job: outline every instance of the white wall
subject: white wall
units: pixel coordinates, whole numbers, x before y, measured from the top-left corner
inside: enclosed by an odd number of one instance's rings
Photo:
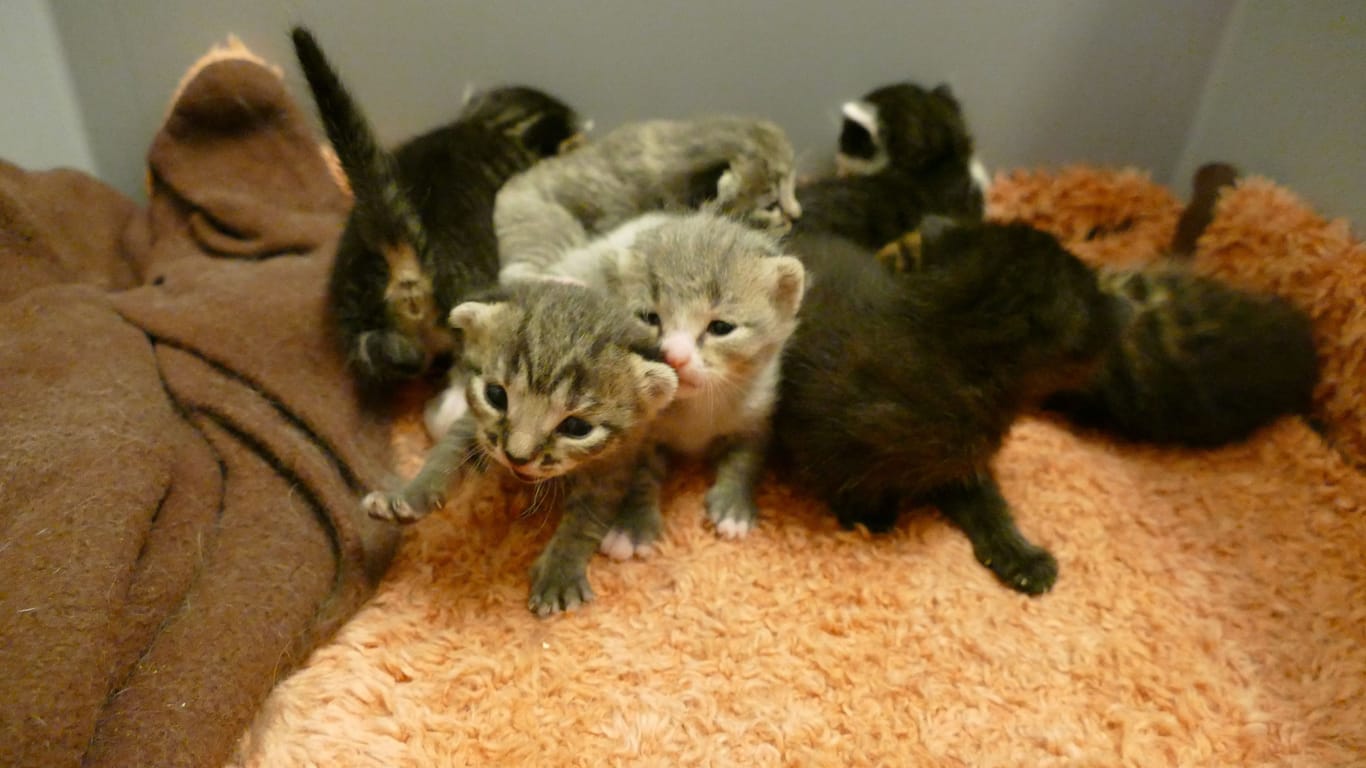
[[[234,31],[262,55],[287,65],[297,93],[305,94],[288,45],[287,27],[297,20],[311,25],[385,138],[394,141],[451,117],[466,85],[526,81],[559,93],[606,128],[632,118],[738,110],[770,117],[787,128],[811,167],[818,167],[833,151],[838,103],[891,80],[949,81],[964,101],[986,160],[995,167],[1081,162],[1136,165],[1167,181],[1176,166],[1208,69],[1235,0],[984,0],[796,2],[792,0],[694,0],[675,2],[624,0],[447,2],[347,0],[200,0],[170,4],[162,0],[51,0],[102,175],[130,193],[140,186],[143,153],[181,73],[207,46]]]
[[[1361,233],[1366,229],[1366,4],[1359,0],[1239,0],[1227,36],[1213,64],[1203,98],[1178,168],[1178,178],[1188,177],[1201,163],[1215,159],[1232,161],[1246,172],[1266,175],[1291,188],[1325,214],[1348,217]]]
[[[48,3],[43,0],[0,0],[0,157],[34,170],[62,166],[93,172],[95,166],[61,44]]]

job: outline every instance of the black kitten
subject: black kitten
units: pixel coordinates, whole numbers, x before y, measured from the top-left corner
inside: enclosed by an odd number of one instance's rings
[[[1081,389],[1055,394],[1044,406],[1061,413],[1078,425],[1099,429],[1131,440],[1204,447],[1239,441],[1282,415],[1309,413],[1319,370],[1310,320],[1303,312],[1279,297],[1248,293],[1174,265],[1101,272],[1100,280],[1121,331],[1096,376]]]
[[[454,122],[410,140],[389,154],[379,146],[369,125],[308,30],[296,26],[291,37],[328,136],[344,168],[354,196],[354,206],[341,239],[329,285],[332,312],[350,361],[363,382],[375,385],[422,374],[437,356],[452,352],[456,340],[445,321],[451,309],[469,292],[495,285],[500,262],[491,217],[497,191],[509,178],[570,144],[580,135],[580,120],[571,108],[541,91],[525,87],[498,88],[471,98]]]
[[[804,216],[794,225],[797,232],[837,234],[874,251],[916,229],[925,214],[938,214],[975,222],[983,218],[986,174],[973,155],[973,143],[960,106],[947,84],[928,90],[909,82],[877,88],[859,100],[845,103],[837,158],[838,176],[808,183],[797,190]]]
[[[796,235],[788,243],[812,275],[797,330],[787,345],[774,432],[775,454],[796,480],[825,497],[846,528],[860,522],[876,532],[892,527],[903,502],[933,503],[970,538],[977,558],[1009,586],[1032,595],[1048,591],[1057,576],[1056,560],[1020,535],[993,478],[991,462],[1015,418],[1053,392],[1088,379],[1114,335],[1113,316],[1091,270],[1048,235],[1023,225],[973,224],[951,227],[925,240],[912,274],[889,275],[860,244],[830,235]]]

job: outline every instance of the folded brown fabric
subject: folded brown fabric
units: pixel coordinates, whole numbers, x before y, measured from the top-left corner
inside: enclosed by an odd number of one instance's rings
[[[389,425],[361,407],[325,318],[325,278],[349,201],[332,180],[306,119],[284,90],[279,75],[239,50],[205,64],[188,78],[149,153],[149,205],[144,209],[94,179],[72,171],[30,173],[0,162],[0,520],[0,765],[221,765],[270,687],[335,630],[371,592],[393,552],[395,533],[356,514],[358,493],[381,482],[388,465]]]

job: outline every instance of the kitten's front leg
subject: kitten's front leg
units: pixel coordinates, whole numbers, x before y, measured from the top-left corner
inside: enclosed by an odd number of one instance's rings
[[[446,492],[455,472],[466,464],[477,449],[474,439],[476,426],[472,415],[467,413],[455,422],[448,431],[432,448],[416,476],[400,490],[393,493],[376,491],[366,495],[362,501],[362,507],[371,517],[381,520],[403,523],[413,523],[444,505]]]
[[[660,509],[660,487],[667,468],[667,459],[659,448],[653,447],[646,450],[637,465],[629,488],[609,531],[601,543],[600,550],[614,560],[625,560],[635,556],[645,557],[653,553],[653,543],[658,540],[663,530],[663,521]]]
[[[991,474],[984,474],[958,484],[941,487],[927,496],[944,515],[968,536],[977,559],[988,568],[1003,582],[1014,589],[1032,595],[1041,594],[1051,589],[1056,580],[1058,569],[1057,561],[1047,550],[1028,541],[1016,527],[1007,504]]]
[[[570,610],[593,600],[595,596],[587,580],[587,565],[609,528],[622,499],[620,490],[614,493],[611,489],[623,489],[630,477],[622,477],[616,483],[599,478],[574,478],[566,500],[562,519],[546,548],[534,563],[531,572],[531,589],[528,606],[531,611],[543,617],[565,610]]]
[[[757,525],[758,509],[754,499],[755,491],[764,464],[766,440],[758,436],[745,436],[735,438],[723,447],[716,463],[716,478],[705,499],[708,518],[715,526],[717,533],[725,538],[732,539],[743,537]]]

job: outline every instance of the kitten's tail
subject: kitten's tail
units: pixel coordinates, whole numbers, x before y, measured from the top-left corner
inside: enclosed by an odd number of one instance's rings
[[[353,221],[366,245],[376,250],[400,244],[410,244],[420,253],[422,249],[422,232],[420,222],[398,182],[392,156],[380,147],[365,116],[346,89],[310,31],[298,25],[292,29],[292,39],[301,68],[310,88],[326,133],[348,178],[354,197]]]

